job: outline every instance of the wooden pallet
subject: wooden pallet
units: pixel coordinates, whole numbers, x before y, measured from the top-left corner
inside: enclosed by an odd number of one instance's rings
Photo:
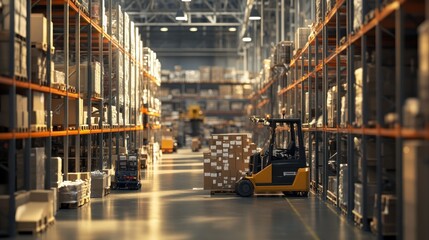
[[[39,132],[48,131],[47,125],[45,124],[31,124],[30,127],[30,131],[33,132]]]
[[[15,132],[28,132],[28,127],[17,127],[16,129],[15,127]]]
[[[15,79],[22,82],[28,82],[28,79],[26,75],[22,75],[18,73],[15,74]]]
[[[76,93],[76,88],[73,86],[68,86],[67,91],[71,93]]]
[[[87,124],[83,125],[80,125],[80,130],[89,130],[89,125],[85,125]]]
[[[215,195],[219,194],[224,195],[236,195],[236,194],[235,190],[221,189],[217,190],[210,190],[210,195]]]
[[[91,130],[101,129],[100,128],[98,124],[95,124],[90,126]]]
[[[67,85],[62,83],[51,83],[51,87],[52,87],[61,91],[66,91],[67,89]]]
[[[102,128],[105,129],[109,129],[110,127],[110,125],[108,124],[102,124]]]
[[[62,125],[54,125],[53,128],[54,131],[64,131],[65,129],[66,128]],[[77,127],[74,125],[69,125],[67,129],[70,130],[77,130]]]

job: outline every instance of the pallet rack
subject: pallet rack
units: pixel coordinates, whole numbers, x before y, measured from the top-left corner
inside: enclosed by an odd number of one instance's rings
[[[363,184],[361,198],[368,199],[369,155],[369,142],[373,141],[374,150],[376,194],[379,196],[386,191],[394,194],[397,200],[396,213],[396,237],[403,240],[403,217],[402,213],[403,203],[402,187],[404,162],[402,152],[403,141],[410,139],[429,140],[429,129],[418,130],[404,127],[403,110],[405,98],[417,96],[417,77],[404,73],[410,67],[405,50],[405,46],[417,59],[417,26],[424,21],[424,1],[404,0],[374,1],[375,6],[372,10],[366,1],[361,1],[363,5],[361,13],[362,25],[358,28],[353,28],[354,12],[352,0],[337,0],[331,10],[322,16],[305,46],[297,51],[290,63],[290,69],[287,74],[273,79],[267,79],[266,84],[251,96],[252,105],[256,107],[253,114],[260,115],[269,114],[281,117],[282,107],[286,108],[285,116],[300,117],[304,126],[307,158],[311,169],[311,188],[324,200],[330,201],[352,221],[360,217],[354,213],[355,183]],[[391,106],[397,117],[395,122],[391,124],[385,121],[385,115],[389,112],[383,104],[385,97],[383,82],[388,80],[394,89]],[[357,124],[356,109],[356,84],[355,70],[360,64],[362,68],[362,109],[361,124]],[[340,203],[339,190],[340,179],[338,174],[341,163],[347,163],[347,201],[345,205]],[[391,52],[393,61],[389,66],[393,71],[394,79],[385,79],[382,72],[385,61],[383,49]],[[333,113],[336,122],[328,119],[328,106],[327,97],[332,86],[336,87],[337,97],[331,104],[337,111]],[[336,176],[337,185],[335,191],[328,191],[329,171],[328,161],[336,164]],[[370,82],[365,81],[369,75],[368,52],[373,52],[375,76]],[[382,155],[386,144],[392,144],[394,157],[389,159]],[[387,172],[393,174],[394,187],[389,189],[383,178]],[[362,229],[369,231],[370,223],[368,218],[360,216]],[[382,222],[377,220],[376,233],[378,239],[383,239]],[[365,199],[362,208],[362,215],[367,216],[371,207]],[[357,145],[361,146],[360,170],[355,155]],[[376,89],[374,96],[375,102],[369,103],[370,85]],[[321,12],[326,13],[326,1],[321,1]],[[377,219],[381,219],[382,210],[374,212]],[[375,205],[379,210],[382,202],[378,197]],[[340,109],[346,104],[347,112],[341,113]],[[362,144],[353,144],[356,137]],[[386,170],[387,165],[393,166],[393,170]],[[370,112],[370,108],[375,109],[375,114]],[[341,96],[345,96],[345,101],[341,102]],[[331,155],[331,148],[337,153]]]
[[[17,109],[17,105],[15,97],[17,93],[23,94],[28,97],[28,112],[32,110],[32,98],[33,92],[41,92],[45,94],[45,107],[49,112],[52,108],[52,98],[63,97],[65,109],[64,130],[53,130],[52,118],[47,117],[47,128],[37,132],[25,131],[16,131],[16,114],[9,114],[9,132],[0,132],[0,141],[3,145],[0,150],[2,157],[0,165],[8,173],[7,184],[9,199],[9,224],[8,233],[0,233],[12,236],[16,234],[15,215],[15,185],[16,172],[10,169],[16,169],[16,151],[22,148],[24,152],[24,165],[25,181],[24,190],[29,190],[30,183],[29,174],[31,145],[44,146],[46,155],[45,168],[46,173],[50,173],[50,163],[54,144],[62,145],[61,149],[55,154],[62,154],[65,180],[69,169],[69,160],[75,159],[73,171],[91,171],[95,169],[112,168],[112,154],[119,154],[119,146],[126,147],[126,139],[138,144],[137,148],[143,144],[143,130],[149,132],[153,130],[147,129],[139,120],[140,114],[154,116],[159,118],[160,112],[153,110],[140,112],[140,96],[129,99],[133,106],[129,114],[130,123],[125,125],[125,113],[123,117],[124,125],[116,125],[112,123],[112,111],[108,112],[107,122],[103,123],[104,107],[116,106],[119,110],[119,103],[113,101],[113,97],[119,97],[119,93],[115,96],[112,90],[112,79],[107,82],[107,93],[103,89],[103,76],[100,77],[101,92],[100,96],[80,93],[80,68],[76,67],[77,83],[75,92],[68,91],[69,87],[69,77],[65,79],[66,89],[61,90],[51,86],[52,79],[51,72],[51,63],[47,65],[47,85],[33,84],[30,77],[31,69],[31,54],[29,50],[26,59],[27,78],[19,77],[12,70],[8,76],[0,76],[1,94],[8,94],[8,104],[12,110]],[[151,86],[159,87],[161,81],[144,69],[142,48],[140,53],[132,53],[126,49],[112,35],[112,7],[116,4],[114,0],[98,1],[102,8],[106,2],[109,25],[107,29],[103,28],[104,21],[102,16],[98,22],[91,18],[93,1],[88,2],[88,8],[83,7],[82,1],[62,0],[47,0],[35,1],[27,0],[26,35],[26,46],[30,49],[31,16],[33,12],[44,13],[48,23],[53,21],[53,25],[48,24],[47,49],[53,49],[54,44],[57,51],[62,51],[64,55],[64,68],[65,76],[69,76],[70,56],[74,56],[76,66],[81,66],[81,55],[86,54],[88,61],[88,79],[91,75],[90,64],[96,57],[101,63],[102,72],[110,73],[112,69],[112,50],[118,50],[136,67],[130,69],[136,77],[136,89],[152,91]],[[88,126],[81,126],[77,118],[77,126],[69,129],[69,100],[84,99],[88,113]],[[99,110],[100,116],[100,123],[91,125],[91,114],[93,107]],[[9,39],[15,39],[15,17],[10,17]],[[9,68],[14,70],[15,51],[10,51],[9,56],[10,61]],[[50,174],[45,174],[45,188],[50,189]],[[48,64],[53,58],[53,51],[46,51],[46,57]],[[10,1],[10,12],[15,13],[15,1]],[[74,146],[75,153],[73,157],[69,152],[70,146]],[[87,84],[88,92],[92,92],[92,85],[89,80]],[[55,38],[52,43],[50,34],[53,29]],[[86,149],[86,153],[82,157],[80,148]],[[10,49],[14,49],[14,41],[10,41]],[[103,147],[108,147],[108,152],[103,152]],[[75,110],[79,113],[79,103]],[[94,147],[98,147],[98,151],[93,151]],[[131,30],[124,28],[124,33]],[[84,166],[80,167],[81,159]],[[31,115],[28,122],[31,124]],[[114,148],[114,139],[117,148]]]

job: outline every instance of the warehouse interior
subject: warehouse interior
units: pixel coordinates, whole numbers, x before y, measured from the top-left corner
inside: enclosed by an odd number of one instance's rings
[[[424,227],[429,220],[429,195],[426,184],[429,177],[429,118],[429,0],[134,0],[0,0],[0,237],[15,239],[105,239],[113,238],[186,239],[287,239],[429,239],[429,229]]]

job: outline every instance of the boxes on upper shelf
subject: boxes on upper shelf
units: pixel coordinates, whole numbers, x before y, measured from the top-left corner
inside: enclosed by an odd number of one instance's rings
[[[295,35],[295,50],[298,50],[303,48],[308,41],[308,36],[309,36],[311,32],[311,28],[307,27],[301,27],[297,29]]]
[[[31,16],[31,40],[32,46],[34,46],[37,48],[47,51],[48,39],[48,35],[50,36],[50,42],[52,46],[54,44],[53,39],[53,24],[51,21],[50,34],[48,34],[48,24],[47,18],[43,14],[39,13],[32,13]]]
[[[10,76],[15,75],[16,77],[27,78],[27,67],[26,63],[27,49],[26,42],[16,37],[14,38],[13,43],[13,48],[9,45],[11,44],[9,32],[2,31],[4,32],[0,32],[0,74]],[[9,57],[12,49],[14,52],[14,61],[10,61]],[[10,70],[10,62],[13,62],[13,67],[14,69],[12,73]]]
[[[68,122],[69,126],[73,126],[82,125],[86,119],[84,119],[83,106],[83,99],[69,99],[68,102]],[[64,125],[65,113],[65,99],[57,99],[53,98],[51,104],[52,108],[51,108],[53,112],[52,125],[58,125],[62,126]],[[79,105],[79,113],[76,112],[77,104]],[[77,122],[76,118],[78,118],[78,122]]]
[[[209,82],[211,81],[210,72],[210,67],[208,66],[201,66],[200,68],[199,66],[200,76],[201,82]]]
[[[26,31],[27,25],[27,1],[25,0],[14,0],[15,10],[14,15],[13,13],[14,19],[14,28],[15,34],[25,38],[27,37]],[[10,15],[11,17],[10,8],[11,8],[10,3],[11,0],[3,0],[2,3],[2,8],[0,8],[0,31],[5,31],[9,32],[10,28],[11,20]]]
[[[91,62],[89,65],[91,72],[91,77],[92,78],[88,79],[88,73],[89,69],[88,67],[88,63],[84,63],[80,64],[80,94],[90,94],[91,96],[94,94],[99,95],[101,92],[101,78],[103,74],[101,71],[101,66],[100,62]],[[76,65],[72,66],[69,66],[69,85],[73,86],[77,88],[77,72]],[[57,63],[56,68],[61,71],[64,71],[64,65],[58,65]],[[91,92],[89,92],[88,85],[88,81],[92,82],[91,83]]]
[[[211,81],[214,82],[223,82],[224,80],[224,71],[223,67],[213,66],[215,67],[211,67]]]

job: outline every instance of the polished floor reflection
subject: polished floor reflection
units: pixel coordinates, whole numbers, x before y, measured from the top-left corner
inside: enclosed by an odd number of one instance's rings
[[[285,198],[281,196],[242,198],[231,195],[218,195],[210,196],[207,191],[202,190],[203,183],[202,172],[202,153],[193,153],[189,150],[179,150],[178,154],[164,154],[163,159],[143,172],[142,189],[137,191],[114,191],[104,199],[91,199],[91,203],[78,209],[60,210],[56,217],[56,223],[45,232],[36,238],[43,239],[180,239],[314,239],[374,239],[372,235],[359,230],[337,214],[333,207],[329,206],[312,196],[308,198]],[[31,239],[35,236],[18,235],[20,239]]]

